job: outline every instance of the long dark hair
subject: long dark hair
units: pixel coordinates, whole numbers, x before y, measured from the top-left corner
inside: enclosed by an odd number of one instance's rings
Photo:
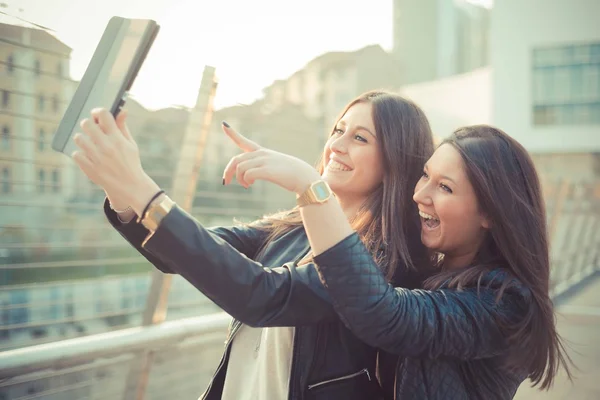
[[[476,125],[459,129],[441,143],[453,146],[460,154],[464,162],[467,175],[474,189],[481,212],[489,218],[491,223],[486,239],[471,265],[457,271],[449,271],[431,278],[425,284],[426,288],[436,289],[445,282],[451,287],[458,288],[478,282],[492,268],[500,266],[530,290],[533,303],[517,326],[511,326],[509,341],[518,344],[518,348],[529,350],[510,354],[509,365],[520,368],[525,367],[534,386],[541,384],[541,389],[549,389],[560,366],[564,366],[569,376],[568,358],[556,329],[552,302],[549,296],[550,274],[549,246],[547,233],[545,205],[539,179],[532,160],[527,151],[515,140],[497,128],[485,125]],[[511,279],[505,279],[498,291],[498,299],[511,283]]]
[[[427,260],[427,251],[420,241],[420,223],[416,205],[412,200],[413,189],[421,175],[423,165],[433,152],[433,137],[429,123],[424,113],[416,104],[394,93],[383,91],[369,91],[352,100],[343,110],[337,120],[336,124],[352,106],[358,103],[368,103],[372,105],[373,122],[377,133],[377,141],[385,170],[382,184],[369,196],[351,223],[388,278],[392,279],[399,265],[403,264],[408,268],[419,266]],[[303,225],[298,208],[293,209],[268,216],[259,221],[255,225],[270,231],[265,243],[288,232],[295,227]],[[322,174],[327,161],[321,158],[318,164],[318,170]],[[335,123],[331,130],[331,135],[334,131]]]

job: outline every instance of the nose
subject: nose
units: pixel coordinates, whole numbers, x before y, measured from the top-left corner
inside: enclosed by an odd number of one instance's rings
[[[330,146],[329,146],[332,152],[340,154],[344,154],[347,153],[347,141],[346,136],[347,135],[343,134],[335,138],[330,142]]]
[[[430,207],[433,203],[433,201],[429,192],[430,192],[429,186],[429,182],[425,182],[421,178],[418,182],[415,187],[414,195],[413,196],[413,200],[418,204],[422,204]]]

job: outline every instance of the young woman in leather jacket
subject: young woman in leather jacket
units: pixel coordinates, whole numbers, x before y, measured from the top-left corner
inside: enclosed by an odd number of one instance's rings
[[[225,173],[224,184],[231,183],[232,172],[252,165],[266,171],[279,171],[279,178],[299,174],[327,183],[307,197],[303,185],[286,186],[299,195],[300,208],[270,216],[247,226],[205,228],[175,205],[164,193],[154,197],[160,188],[142,171],[136,146],[120,115],[116,122],[105,110],[95,110],[92,118],[81,123],[85,134],[76,136],[75,141],[81,150],[74,155],[74,160],[92,181],[104,188],[108,197],[104,209],[111,224],[154,265],[164,272],[180,274],[234,318],[221,364],[203,398],[210,399],[376,399],[393,397],[393,370],[397,357],[377,350],[358,339],[338,318],[316,271],[309,239],[304,228],[300,209],[334,197],[347,222],[357,233],[388,282],[410,288],[420,287],[427,271],[413,268],[427,262],[427,253],[419,238],[420,228],[416,205],[412,201],[412,189],[418,180],[423,163],[433,152],[432,136],[426,117],[416,105],[400,96],[384,92],[369,92],[352,101],[342,112],[326,145],[318,170],[295,158],[265,149],[239,135],[224,122],[224,130],[246,153],[233,159]],[[262,176],[249,173],[245,177],[238,174],[238,181],[246,186]],[[376,378],[377,356],[382,372]],[[262,156],[245,162],[244,156]],[[320,194],[328,198],[314,198]]]
[[[414,191],[414,198],[421,221],[420,239],[432,253],[439,268],[438,274],[427,280],[424,289],[413,290],[391,286],[344,215],[343,210],[335,199],[301,208],[304,225],[310,241],[315,263],[336,311],[348,328],[366,343],[400,356],[396,368],[395,399],[512,399],[522,381],[528,378],[542,390],[550,388],[558,370],[562,365],[570,379],[569,360],[555,327],[553,307],[549,296],[550,266],[544,201],[538,177],[530,156],[520,144],[499,129],[481,125],[459,129],[441,144],[425,165]],[[319,177],[299,174],[282,177],[274,170],[251,174],[285,187],[291,183],[306,185]],[[253,170],[239,169],[235,173],[243,179]]]

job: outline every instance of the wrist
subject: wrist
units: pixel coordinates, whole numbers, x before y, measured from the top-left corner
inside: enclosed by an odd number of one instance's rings
[[[309,189],[312,184],[317,181],[322,180],[322,178],[318,173],[316,170],[313,174],[312,170],[311,173],[307,174],[304,179],[302,179],[300,183],[297,186],[295,192],[297,196],[298,196],[302,195],[305,191]]]
[[[141,217],[143,211],[156,193],[160,191],[160,187],[149,176],[145,175],[138,185],[132,186],[128,190],[130,201],[129,199],[129,204],[135,213],[137,215]]]

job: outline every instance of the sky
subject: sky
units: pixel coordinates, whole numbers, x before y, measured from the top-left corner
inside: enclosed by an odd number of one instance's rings
[[[78,81],[83,74],[108,21],[113,16],[154,19],[161,25],[161,29],[131,91],[133,97],[147,107],[153,109],[177,105],[192,107],[195,103],[204,65],[215,66],[219,83],[214,104],[219,108],[239,103],[247,104],[262,96],[262,89],[277,79],[285,79],[320,54],[330,51],[352,51],[371,44],[380,44],[385,50],[392,50],[392,0],[305,0],[299,1],[277,0],[5,0],[8,7],[4,11],[53,29],[57,37],[73,49],[71,60],[71,76]]]

